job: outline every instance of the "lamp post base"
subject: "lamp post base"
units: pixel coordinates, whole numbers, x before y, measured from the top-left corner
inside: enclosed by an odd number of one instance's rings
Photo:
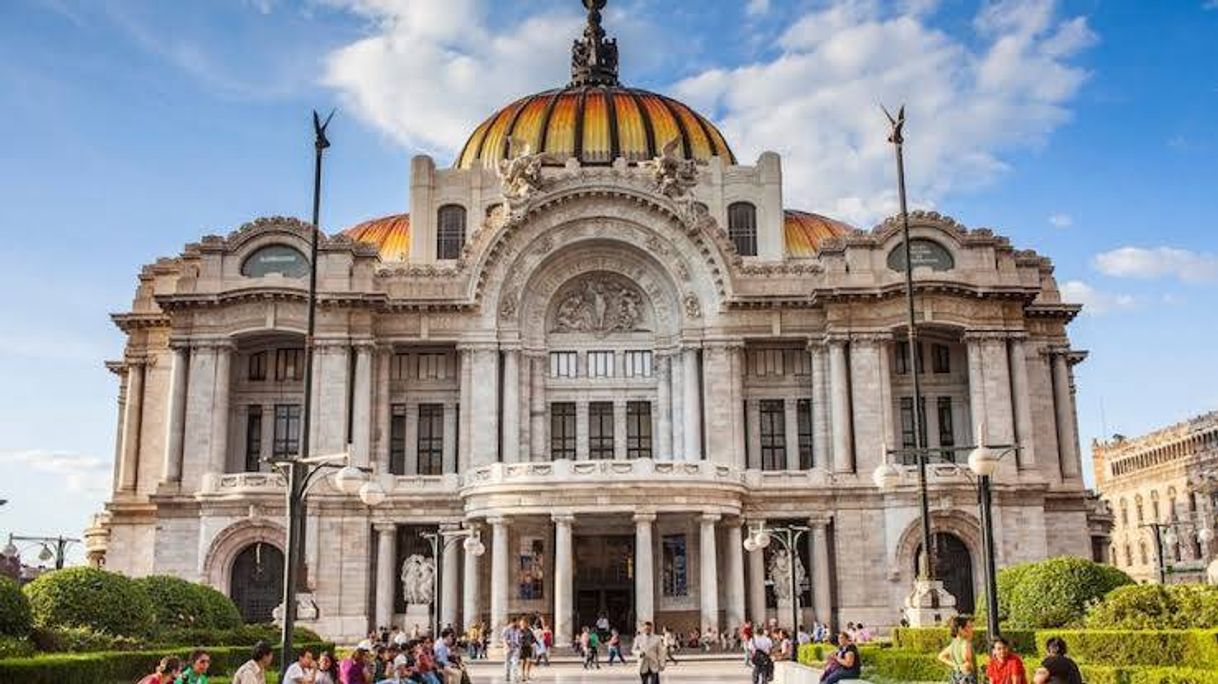
[[[913,592],[905,599],[903,611],[905,619],[911,627],[932,627],[944,624],[957,614],[955,598],[946,591],[941,581],[920,579],[915,581]]]
[[[315,600],[313,594],[301,592],[296,594],[297,610],[296,622],[311,622],[316,621],[319,617],[319,611]],[[283,622],[283,603],[281,603],[272,610],[272,619],[274,623],[282,626]]]

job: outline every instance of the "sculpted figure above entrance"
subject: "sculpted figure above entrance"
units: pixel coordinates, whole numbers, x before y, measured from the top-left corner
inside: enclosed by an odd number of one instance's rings
[[[615,332],[633,332],[646,330],[643,296],[634,285],[624,278],[614,274],[601,272],[581,277],[565,287],[556,297],[557,304],[549,328],[550,332],[579,332],[603,335]]]

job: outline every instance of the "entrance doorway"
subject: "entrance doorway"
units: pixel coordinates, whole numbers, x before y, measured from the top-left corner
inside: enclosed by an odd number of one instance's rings
[[[234,559],[230,576],[230,595],[246,623],[264,623],[272,621],[272,611],[283,601],[284,555],[279,549],[267,543],[259,542],[246,547]]]
[[[973,614],[975,607],[974,580],[971,554],[963,541],[954,534],[940,532],[935,534],[935,578],[943,582],[945,588],[956,600],[956,610],[962,614]],[[921,554],[921,545],[919,544],[914,556],[914,574],[917,574],[917,559]]]
[[[602,614],[607,617],[611,626],[624,634],[632,634],[634,623],[634,536],[606,536],[577,536],[574,540],[574,586],[577,632],[585,626],[593,627]]]

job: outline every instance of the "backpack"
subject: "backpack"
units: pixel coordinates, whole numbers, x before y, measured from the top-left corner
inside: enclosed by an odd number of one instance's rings
[[[525,646],[533,646],[535,642],[535,637],[532,631],[528,629],[522,630],[521,639],[521,644]]]

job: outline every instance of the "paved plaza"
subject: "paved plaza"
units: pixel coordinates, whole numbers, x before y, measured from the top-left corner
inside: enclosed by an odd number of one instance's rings
[[[601,670],[586,671],[577,663],[560,663],[549,667],[535,668],[531,682],[538,684],[582,684],[586,683],[613,684],[638,683],[639,679],[635,663],[624,666],[617,665],[611,668],[603,666]],[[662,682],[696,682],[708,684],[748,683],[749,671],[742,663],[717,660],[713,661],[697,661],[671,666],[662,674]],[[476,663],[470,671],[474,684],[505,684],[503,664],[493,663]]]

